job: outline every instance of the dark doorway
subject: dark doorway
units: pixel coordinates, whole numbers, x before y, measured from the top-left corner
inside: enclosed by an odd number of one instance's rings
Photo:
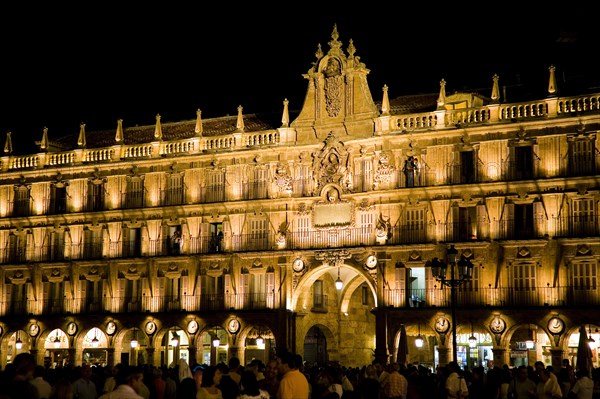
[[[322,330],[318,326],[314,326],[309,329],[304,341],[304,360],[309,364],[328,365],[327,343],[326,338]]]

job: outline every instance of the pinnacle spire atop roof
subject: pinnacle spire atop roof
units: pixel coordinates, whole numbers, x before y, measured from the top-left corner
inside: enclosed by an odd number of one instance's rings
[[[80,130],[78,139],[77,143],[79,147],[84,148],[85,148],[86,144],[85,127],[85,123],[82,122],[80,125]]]
[[[163,135],[162,131],[161,118],[160,114],[157,114],[156,117],[156,123],[155,127],[154,136],[156,139],[162,140]]]
[[[242,110],[243,112],[243,108],[240,104],[237,109],[238,111],[237,119],[236,128],[238,131],[243,131],[245,128],[244,124],[243,115]]]
[[[48,128],[44,126],[43,131],[42,138],[39,146],[40,148],[40,150],[44,151],[48,149]]]
[[[11,154],[13,150],[12,143],[11,134],[12,134],[9,130],[6,135],[5,145],[4,148],[4,152],[7,154]]]
[[[118,119],[117,122],[117,127],[115,137],[115,141],[118,143],[123,141],[124,137],[122,124],[123,120],[122,119]]]
[[[197,115],[195,128],[194,130],[197,135],[201,137],[203,132],[203,128],[201,114],[202,113],[200,109],[197,109],[196,114]]]

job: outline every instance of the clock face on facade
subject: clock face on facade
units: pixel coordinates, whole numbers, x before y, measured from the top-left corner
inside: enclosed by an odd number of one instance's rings
[[[76,334],[78,328],[76,323],[74,322],[69,322],[67,326],[67,334],[72,336]]]
[[[196,320],[193,320],[189,321],[187,326],[187,330],[189,334],[195,334],[198,330],[199,326],[197,321]]]
[[[564,321],[558,317],[554,317],[549,320],[548,325],[548,330],[553,334],[561,334],[563,331],[565,327]]]
[[[297,272],[301,272],[304,268],[305,265],[303,260],[299,258],[295,259],[292,266],[294,271]]]
[[[236,319],[231,319],[228,324],[228,330],[231,334],[235,334],[239,331],[240,327],[240,322]]]
[[[116,331],[116,326],[115,322],[111,321],[109,321],[106,326],[106,333],[109,335],[113,335]]]
[[[450,326],[450,324],[449,320],[445,317],[441,316],[436,319],[435,326],[435,330],[439,333],[445,333],[449,330]]]
[[[145,332],[149,335],[153,335],[156,330],[156,324],[152,321],[148,321],[145,326]]]
[[[377,259],[375,255],[371,255],[367,257],[365,264],[368,269],[373,269],[376,267],[377,263]]]
[[[40,328],[38,324],[31,324],[29,327],[29,334],[33,337],[37,336],[39,334],[40,330]]]
[[[501,334],[505,330],[506,326],[506,322],[500,317],[496,316],[492,320],[490,324],[490,329],[493,333],[497,334]]]

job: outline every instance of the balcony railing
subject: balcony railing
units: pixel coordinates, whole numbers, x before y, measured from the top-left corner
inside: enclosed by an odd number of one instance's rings
[[[313,303],[311,309],[312,312],[318,313],[322,313],[327,312],[328,306],[329,306],[328,297],[326,294],[314,294],[313,297]]]
[[[96,259],[159,256],[179,256],[225,252],[266,251],[281,249],[319,249],[378,245],[382,243],[377,237],[375,227],[370,226],[355,228],[291,231],[286,233],[285,245],[281,246],[276,239],[277,235],[270,231],[241,234],[234,234],[223,239],[213,235],[205,235],[193,237],[185,236],[180,246],[176,246],[170,238],[147,241],[110,241],[107,246],[104,240],[73,244],[61,243],[60,245],[22,246],[19,242],[0,248],[0,264],[13,263],[60,261],[67,259],[92,260]],[[504,220],[487,222],[487,218],[472,221],[440,223],[416,221],[397,225],[391,228],[391,236],[384,243],[388,245],[418,244],[438,241],[455,242],[472,242],[494,240],[517,240],[540,239],[548,236],[580,238],[600,236],[600,221],[598,216],[588,215],[553,218],[537,217],[526,220]]]
[[[599,219],[597,215],[580,215],[578,216],[561,217],[557,218],[557,231],[555,236],[560,237],[576,237],[580,238],[587,237],[596,237],[600,234]]]
[[[410,177],[403,171],[395,171],[382,182],[375,172],[353,175],[352,192],[358,193],[376,190],[386,190],[443,185],[482,183],[558,177],[595,176],[600,164],[600,155],[570,157],[561,155],[558,167],[550,169],[545,168],[543,160],[534,157],[530,167],[526,167],[520,162],[504,161],[498,164],[493,162],[487,163],[478,160],[476,166],[465,167],[458,162],[445,165],[429,165],[423,162],[418,171],[412,171]],[[86,212],[97,212],[109,210],[109,192],[103,191],[92,195],[84,196],[80,201],[70,198],[38,198],[34,200],[26,199],[8,202],[6,217],[24,217],[41,214],[54,215],[71,212],[75,209]],[[197,203],[201,204],[245,200],[267,199],[272,194],[267,181],[237,184],[239,193],[234,195],[227,185],[200,186],[194,198],[190,198],[190,205]],[[119,193],[121,205],[114,205],[114,209],[139,209],[149,205],[146,197],[151,194],[146,191],[136,191],[127,193]],[[182,205],[187,203],[184,188],[159,190],[158,195],[160,206]],[[289,194],[294,197],[312,196],[314,188],[312,178],[292,180],[292,190]]]
[[[485,307],[483,306],[502,307],[547,306],[553,307],[574,306],[600,306],[600,294],[596,287],[574,287],[570,286],[554,287],[544,286],[542,287],[501,287],[497,288],[489,287],[470,289],[460,287],[456,289],[456,305],[460,308]],[[403,289],[384,289],[384,306],[388,306],[404,308],[413,307],[451,307],[451,291],[449,287],[438,288],[432,290],[418,289],[407,290]]]
[[[268,186],[267,181],[260,181],[256,182],[250,182],[242,183],[241,185],[242,199],[245,200],[264,199],[268,198]]]
[[[164,206],[182,205],[184,203],[185,193],[183,188],[177,188],[175,189],[168,189],[160,191],[161,205]]]
[[[275,305],[274,292],[268,293],[253,293],[239,294],[223,293],[175,296],[167,295],[150,297],[145,295],[135,297],[131,296],[115,297],[105,296],[101,297],[52,299],[0,301],[0,316],[35,314],[39,315],[73,313],[102,313],[106,312],[117,313],[146,312],[197,311],[220,311],[232,309],[257,310],[273,309]]]
[[[328,230],[310,230],[295,232],[291,232],[287,234],[287,244],[289,248],[298,249],[312,249],[338,247],[345,247],[369,245],[376,245],[376,237],[374,228],[356,228]]]
[[[145,193],[142,189],[142,191],[135,191],[127,192],[122,194],[121,204],[123,209],[137,209],[145,207]]]

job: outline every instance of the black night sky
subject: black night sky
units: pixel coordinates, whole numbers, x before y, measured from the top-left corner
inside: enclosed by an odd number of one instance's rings
[[[377,9],[337,13],[320,9],[313,4],[295,7],[293,2],[271,7],[227,5],[201,8],[175,3],[152,6],[141,2],[127,11],[103,3],[94,7],[93,1],[80,8],[54,4],[0,14],[0,45],[1,55],[0,94],[3,99],[0,111],[0,137],[3,145],[7,131],[11,131],[15,152],[41,138],[43,127],[49,127],[49,138],[78,132],[80,122],[86,123],[86,131],[116,128],[116,120],[122,117],[124,126],[154,124],[156,114],[161,114],[163,122],[195,118],[196,109],[201,109],[204,119],[237,113],[237,105],[242,105],[245,113],[281,111],[283,99],[290,99],[290,109],[299,109],[306,93],[307,82],[302,76],[311,67],[318,44],[327,52],[333,25],[337,25],[344,52],[352,38],[358,56],[370,71],[368,81],[375,101],[380,101],[382,85],[388,85],[390,97],[409,94],[438,92],[441,78],[447,81],[447,93],[462,89],[491,87],[493,74],[499,74],[501,85],[525,81],[546,90],[549,65],[556,65],[559,91],[563,80],[574,81],[593,71],[597,83],[597,34],[591,35],[594,27],[583,20],[591,13],[582,8],[570,12],[560,9],[514,13],[516,6],[502,3],[502,10],[466,9],[438,9],[431,3],[404,8],[406,3],[371,3]]]

